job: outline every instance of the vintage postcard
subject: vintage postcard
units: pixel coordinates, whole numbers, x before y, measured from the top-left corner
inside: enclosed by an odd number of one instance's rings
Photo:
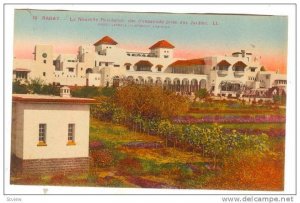
[[[200,189],[271,191],[284,191],[286,116],[287,78],[288,17],[281,15],[251,15],[123,12],[16,9],[14,13],[14,52],[13,59],[11,148],[10,185],[81,186],[120,188]]]

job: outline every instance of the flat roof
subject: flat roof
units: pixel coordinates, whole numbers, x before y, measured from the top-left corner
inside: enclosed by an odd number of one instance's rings
[[[88,98],[69,97],[64,97],[49,95],[28,94],[13,94],[12,97],[12,101],[15,102],[19,102],[38,103],[53,103],[72,104],[95,104],[97,100]]]

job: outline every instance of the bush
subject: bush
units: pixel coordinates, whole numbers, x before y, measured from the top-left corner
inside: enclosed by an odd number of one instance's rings
[[[19,80],[15,80],[13,81],[13,85],[12,89],[13,93],[20,94],[27,94],[29,91],[26,84],[23,83]]]
[[[110,151],[108,150],[93,150],[92,152],[91,150],[90,157],[92,158],[94,166],[99,167],[103,167],[112,166],[110,165],[114,164],[114,159]]]

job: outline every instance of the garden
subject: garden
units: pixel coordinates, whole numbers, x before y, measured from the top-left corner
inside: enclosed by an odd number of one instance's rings
[[[97,98],[98,104],[91,107],[90,141],[90,172],[85,174],[53,174],[37,176],[23,175],[25,176],[12,177],[12,183],[19,184],[26,184],[119,187],[166,188],[195,189],[272,190],[283,190],[285,133],[285,108],[276,104],[247,104],[241,101],[215,101],[210,99],[197,101],[192,101],[182,96],[155,86],[129,84],[117,89],[96,87],[77,89],[71,93],[77,96]]]

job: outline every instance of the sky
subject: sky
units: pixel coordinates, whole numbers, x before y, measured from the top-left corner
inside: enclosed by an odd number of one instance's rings
[[[60,11],[32,10],[15,10],[14,41],[14,58],[33,58],[34,46],[37,44],[52,44],[56,53],[77,53],[78,47],[82,45],[93,44],[104,36],[108,35],[118,42],[118,46],[122,48],[134,51],[143,51],[148,52],[151,45],[158,41],[163,39],[168,41],[175,46],[174,53],[175,57],[188,59],[205,57],[215,55],[229,55],[233,52],[239,51],[243,49],[261,59],[262,64],[269,70],[279,70],[283,73],[286,73],[287,61],[287,33],[288,19],[284,16],[229,15],[199,14],[146,13],[114,12],[61,11]]]

